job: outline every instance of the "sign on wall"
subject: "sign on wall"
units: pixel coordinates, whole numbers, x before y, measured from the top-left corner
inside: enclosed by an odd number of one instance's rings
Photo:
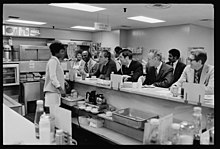
[[[40,29],[38,28],[25,27],[21,26],[5,25],[3,25],[3,35],[14,36],[32,36],[30,37],[39,36],[40,34]]]
[[[95,22],[94,25],[95,29],[98,30],[107,31],[111,31],[111,26],[103,23]]]

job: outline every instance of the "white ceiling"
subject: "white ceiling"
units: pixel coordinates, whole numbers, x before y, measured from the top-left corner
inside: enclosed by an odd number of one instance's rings
[[[185,24],[193,24],[211,28],[215,29],[214,28],[214,6],[211,4],[171,4],[171,7],[167,9],[159,9],[146,7],[147,3],[146,4],[142,3],[132,3],[128,4],[124,3],[112,3],[106,4],[97,3],[99,4],[92,3],[91,5],[105,8],[107,9],[97,12],[87,12],[76,10],[61,8],[52,6],[45,4],[3,4],[3,23],[7,23],[4,21],[10,16],[15,16],[20,17],[20,19],[36,21],[47,22],[43,27],[48,27],[52,28],[53,26],[56,28],[74,30],[69,28],[76,25],[90,26],[93,27],[95,22],[100,22],[108,24],[112,27],[112,30],[117,29],[133,29],[154,27],[174,25]],[[151,24],[127,19],[127,17],[138,16],[136,15],[141,15],[158,19],[167,21],[162,23],[157,23]],[[208,19],[208,21],[199,21],[202,19]],[[124,8],[127,8],[125,13]]]

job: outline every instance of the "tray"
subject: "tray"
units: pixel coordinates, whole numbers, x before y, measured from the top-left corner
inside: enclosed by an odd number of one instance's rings
[[[151,113],[147,112],[140,111],[132,108],[124,108],[126,109],[121,109],[116,111],[112,113],[112,117],[113,121],[115,121],[122,124],[138,129],[144,129],[144,123],[148,122],[151,118],[158,118],[160,117],[156,114]]]
[[[61,97],[62,101],[62,103],[68,105],[68,106],[72,106],[77,105],[77,102],[81,100],[84,100],[84,97],[80,96],[77,96],[79,97],[75,99],[71,99],[67,97],[64,97],[66,98]]]

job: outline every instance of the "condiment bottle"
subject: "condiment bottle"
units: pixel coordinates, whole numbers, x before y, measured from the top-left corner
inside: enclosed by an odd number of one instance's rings
[[[55,138],[57,146],[58,145],[62,145],[63,143],[63,134],[64,136],[63,131],[62,129],[57,129],[56,132]]]
[[[193,116],[194,128],[195,126],[194,131],[194,135],[193,144],[196,145],[200,145],[200,138],[202,129],[201,124],[202,124],[202,120],[201,107],[194,107],[193,110],[194,111]]]
[[[39,139],[39,123],[41,115],[44,113],[43,104],[43,100],[37,100],[37,105],[36,109],[34,122],[35,126],[35,134],[37,139]]]

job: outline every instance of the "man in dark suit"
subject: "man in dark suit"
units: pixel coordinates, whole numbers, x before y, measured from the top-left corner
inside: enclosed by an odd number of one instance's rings
[[[148,63],[146,69],[146,78],[144,82],[143,81],[143,85],[147,84],[148,85],[152,85],[158,87],[162,87],[166,88],[170,87],[173,82],[174,77],[173,74],[173,69],[170,65],[166,64],[165,63],[161,61],[162,57],[161,52],[160,54],[158,50],[150,50],[150,52],[148,54]]]
[[[133,60],[132,59],[132,53],[131,51],[127,49],[122,49],[124,50],[120,51],[119,58],[121,62],[122,66],[122,68],[116,73],[124,75],[128,75],[130,77],[125,78],[125,81],[128,81],[137,82],[138,78],[143,75],[143,67],[141,63],[137,61]]]
[[[105,50],[104,49],[101,53],[100,51],[99,60],[99,68],[97,72],[96,76],[101,79],[110,80],[110,75],[112,72],[115,73],[117,72],[116,65],[116,64],[111,58],[111,53],[109,51]]]
[[[172,82],[176,82],[180,77],[183,71],[186,66],[186,65],[179,60],[180,56],[180,53],[178,49],[173,49],[169,50],[169,59],[168,57],[169,62],[165,63],[171,65],[173,67],[174,71],[173,74],[174,72],[174,81]]]

